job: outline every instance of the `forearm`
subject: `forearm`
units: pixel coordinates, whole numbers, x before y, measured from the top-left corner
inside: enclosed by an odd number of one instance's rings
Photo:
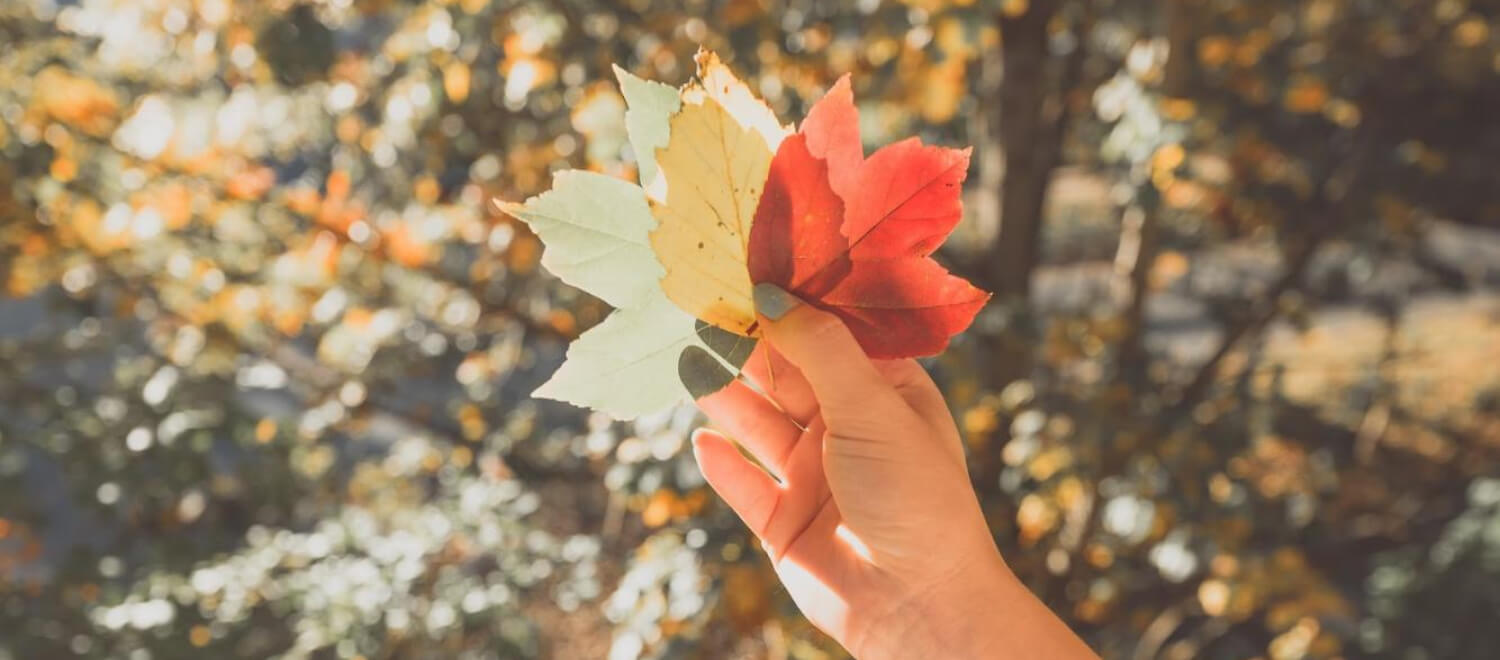
[[[960,580],[902,605],[879,625],[867,630],[854,651],[860,660],[881,660],[905,658],[999,658],[1094,659],[1096,655],[1020,582],[996,554],[994,560]]]

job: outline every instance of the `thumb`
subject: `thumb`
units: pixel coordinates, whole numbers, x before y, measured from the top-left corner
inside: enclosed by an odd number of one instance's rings
[[[845,324],[835,315],[811,306],[773,284],[761,283],[754,286],[754,298],[766,339],[806,377],[818,403],[823,418],[830,428],[848,431],[868,429],[877,431],[889,425],[884,420],[891,413],[905,409],[905,404],[861,348]]]

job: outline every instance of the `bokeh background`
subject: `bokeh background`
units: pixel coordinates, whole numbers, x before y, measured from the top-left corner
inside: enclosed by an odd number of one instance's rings
[[[624,425],[526,395],[557,366],[567,342],[609,310],[538,270],[538,239],[486,202],[534,195],[564,166],[635,176],[610,63],[674,84],[686,81],[699,44],[718,50],[785,119],[797,119],[840,73],[852,72],[868,148],[910,135],[976,150],[963,224],[940,257],[998,295],[972,329],[929,366],[949,396],[998,545],[1023,579],[1107,658],[1500,658],[1500,154],[1500,3],[1493,0],[686,0],[613,2],[489,0],[5,0],[0,18],[0,658],[842,658],[843,652],[800,619],[744,530],[703,484],[684,441],[701,419],[689,406]]]

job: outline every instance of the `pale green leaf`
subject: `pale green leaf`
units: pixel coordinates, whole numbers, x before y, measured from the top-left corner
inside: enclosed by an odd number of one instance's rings
[[[616,310],[598,325],[582,334],[568,348],[564,362],[549,380],[531,395],[565,402],[599,411],[621,421],[660,411],[695,397],[718,391],[735,378],[757,342],[753,339],[728,333],[689,316],[658,292],[638,308]]]
[[[615,307],[624,308],[635,306],[653,294],[660,296],[658,282],[665,271],[657,260],[649,242],[649,233],[656,223],[640,187],[625,181],[601,174],[567,169],[555,174],[552,189],[521,204],[501,204],[504,210],[526,222],[546,245],[541,265],[566,283],[589,292]]]
[[[616,65],[614,69],[628,107],[625,117],[627,134],[638,164],[640,183],[651,198],[660,201],[665,199],[666,180],[658,175],[659,169],[656,160],[656,151],[667,144],[670,136],[669,119],[680,110],[682,101],[678,89],[665,84],[641,79]]]
[[[602,412],[622,420],[660,411],[687,399],[687,392],[678,374],[679,355],[689,346],[702,345],[695,328],[696,321],[659,293],[642,307],[615,310],[601,323],[581,335],[568,348],[565,361],[548,381],[534,392],[533,396],[563,401]]]

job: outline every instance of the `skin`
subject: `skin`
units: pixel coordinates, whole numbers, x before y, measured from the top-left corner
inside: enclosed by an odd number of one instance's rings
[[[912,360],[874,361],[867,358],[839,318],[790,298],[792,307],[773,318],[760,314],[765,339],[746,365],[746,379],[698,401],[719,430],[702,429],[693,437],[694,452],[707,481],[759,538],[782,582],[807,618],[860,659],[913,658],[1095,658],[1091,650],[1022,585],[1004,562],[994,544],[969,479],[958,431],[941,393],[920,366]]]

